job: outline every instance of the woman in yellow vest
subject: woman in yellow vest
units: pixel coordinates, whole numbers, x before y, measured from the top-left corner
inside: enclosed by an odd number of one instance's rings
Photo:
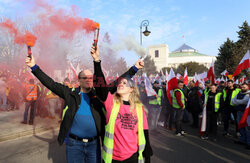
[[[128,72],[124,74],[119,78],[109,85],[107,85],[102,71],[100,66],[95,66],[95,70],[94,75],[96,76],[96,80],[94,84],[101,84],[96,89],[97,96],[104,102],[106,110],[106,122],[102,156],[105,163],[109,163],[128,162],[132,163],[143,162],[150,162],[150,157],[152,154],[152,150],[150,146],[147,119],[141,102],[139,99],[139,92],[135,82],[132,81],[131,78],[138,70],[144,67],[144,62],[141,62],[138,60],[135,66],[131,67]],[[95,62],[100,62],[98,49],[96,52],[92,46],[91,54]]]

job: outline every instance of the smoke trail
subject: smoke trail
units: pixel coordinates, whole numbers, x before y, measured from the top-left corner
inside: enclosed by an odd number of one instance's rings
[[[147,55],[147,49],[143,47],[135,40],[133,36],[123,36],[125,37],[120,37],[119,40],[119,44],[113,44],[112,46],[111,44],[111,48],[115,51],[119,51],[123,50],[134,51],[138,56],[142,57],[146,55]],[[104,42],[104,46],[110,46],[106,44]]]

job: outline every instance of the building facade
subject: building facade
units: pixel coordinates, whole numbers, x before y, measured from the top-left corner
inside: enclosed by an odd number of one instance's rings
[[[213,60],[214,60],[215,62],[216,58],[215,56],[211,56],[204,54],[199,53],[197,50],[185,44],[184,44],[174,51],[170,53],[169,54],[169,50],[168,45],[164,44],[160,44],[162,45],[157,45],[149,46],[149,54],[154,61],[158,71],[164,67],[171,67],[176,68],[181,64],[183,64],[189,62],[196,62],[205,66],[208,68],[209,68]]]

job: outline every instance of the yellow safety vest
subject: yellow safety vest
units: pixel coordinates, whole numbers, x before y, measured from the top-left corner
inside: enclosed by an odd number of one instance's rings
[[[204,94],[207,96],[210,91],[207,87],[204,91]]]
[[[161,101],[162,91],[160,88],[158,91],[158,98],[157,98],[153,100],[149,100],[149,104],[156,105],[161,105]]]
[[[230,104],[232,106],[234,106],[234,104],[232,104],[232,100],[241,90],[242,89],[236,88],[232,93]]]
[[[113,155],[114,137],[115,120],[116,120],[120,107],[120,103],[117,103],[115,102],[111,112],[110,118],[108,123],[105,127],[105,134],[103,148],[103,159],[105,163],[111,163],[112,161]],[[143,163],[144,162],[142,153],[143,153],[145,146],[146,141],[145,139],[143,127],[143,113],[142,104],[136,104],[136,108],[138,120],[138,135],[139,153],[138,162],[141,163]]]
[[[215,96],[215,107],[214,105],[215,109],[215,112],[219,112],[218,111],[220,107],[220,98],[222,94],[223,93],[217,93]]]
[[[177,102],[177,100],[175,96],[175,92],[178,91],[180,91],[181,93],[181,101],[183,104],[185,109],[185,97],[183,92],[182,92],[183,91],[179,89],[175,89],[173,92],[172,106],[175,108],[181,108]]]

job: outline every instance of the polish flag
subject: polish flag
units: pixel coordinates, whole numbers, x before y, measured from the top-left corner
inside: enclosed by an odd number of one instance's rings
[[[200,135],[203,135],[206,130],[206,122],[207,124],[206,119],[207,119],[206,116],[207,116],[206,111],[206,105],[203,107],[202,116],[200,128]],[[207,104],[207,99],[205,94],[205,99],[204,104]]]
[[[246,75],[244,75],[243,77],[243,81],[244,83],[247,79]]]
[[[242,70],[247,69],[250,67],[250,58],[249,49],[247,52],[240,62],[235,71],[233,74],[233,76],[237,76]]]
[[[238,125],[238,127],[239,129],[245,127],[250,126],[250,100],[249,98],[247,106],[244,112]]]
[[[200,75],[196,75],[198,74],[196,72],[194,78],[195,86],[198,86],[199,82],[201,82]]]
[[[79,63],[78,62],[76,69],[76,73],[79,74],[81,70],[80,67]]]
[[[165,79],[167,82],[168,75],[168,71],[166,69],[165,75]]]
[[[76,70],[70,61],[70,66],[73,73],[76,79],[78,79],[78,76]]]
[[[157,73],[154,79],[154,81],[156,81],[160,79],[160,77],[158,73]]]
[[[157,95],[154,89],[153,88],[151,83],[146,74],[147,73],[143,73],[144,80],[146,92],[147,94],[147,96],[156,96]]]
[[[163,71],[161,70],[160,69],[161,76],[164,77]]]
[[[212,62],[207,74],[208,81],[209,79],[211,83],[214,84],[215,84],[215,80],[214,69],[214,60],[212,60]]]
[[[182,80],[182,78],[183,78],[181,74],[177,73],[177,75],[176,75],[178,80]]]
[[[244,82],[244,78],[243,77],[239,79],[239,83],[242,84]]]
[[[188,81],[188,77],[187,68],[185,68],[184,76],[183,81],[183,82],[187,87]]]
[[[224,77],[223,79],[223,75],[220,80],[220,81],[224,81],[225,83]]]
[[[221,83],[220,82],[220,78],[217,78],[215,82],[217,84]]]
[[[229,74],[227,70],[225,70],[220,74],[226,77],[228,74]]]
[[[168,74],[167,85],[166,90],[168,99],[171,105],[172,105],[171,91],[177,88],[178,81],[172,68],[170,70],[169,76]]]

